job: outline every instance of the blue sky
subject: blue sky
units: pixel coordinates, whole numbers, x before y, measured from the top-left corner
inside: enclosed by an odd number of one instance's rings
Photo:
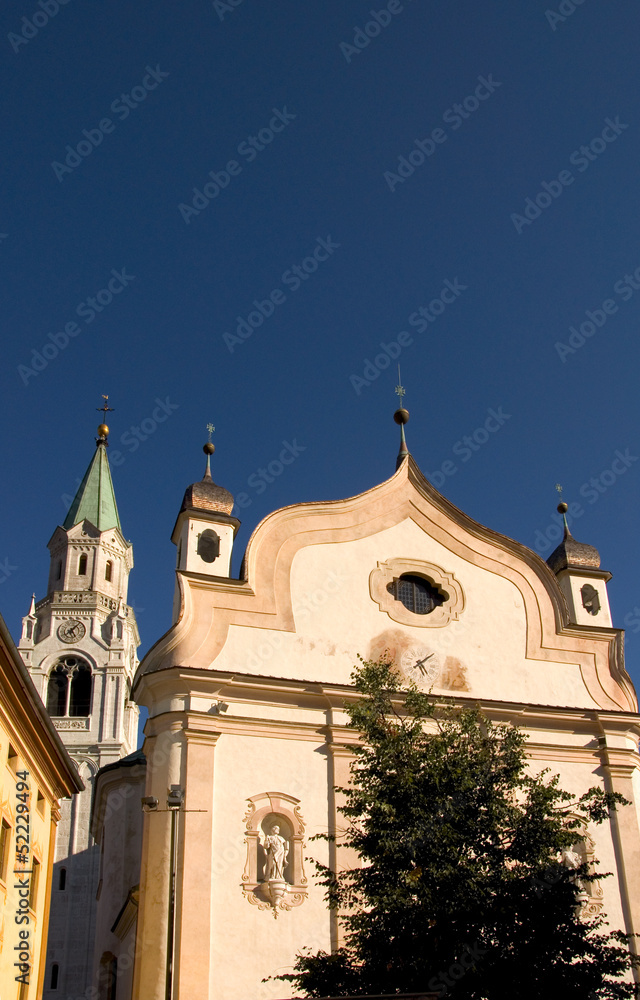
[[[0,548],[0,610],[16,636],[32,592],[44,595],[48,565],[46,545],[91,457],[102,392],[110,394],[112,469],[124,533],[135,544],[130,596],[138,612],[143,653],[170,624],[175,551],[169,539],[185,486],[202,475],[206,423],[215,424],[214,478],[243,499],[235,569],[252,529],[272,509],[299,501],[342,498],[365,490],[393,473],[399,435],[392,420],[399,359],[411,421],[406,432],[412,454],[442,492],[475,519],[548,555],[556,543],[556,481],[575,510],[574,535],[600,548],[603,566],[614,574],[609,590],[615,626],[627,626],[628,668],[639,683],[640,601],[637,516],[640,487],[637,374],[640,307],[640,153],[636,2],[570,1],[403,3],[196,2],[8,0],[1,13],[0,49],[5,99],[0,247],[2,269],[4,533]],[[287,446],[296,459],[279,468],[279,453]]]

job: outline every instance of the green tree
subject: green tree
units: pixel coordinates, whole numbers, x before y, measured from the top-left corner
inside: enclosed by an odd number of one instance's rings
[[[525,735],[513,726],[493,724],[477,710],[448,708],[413,687],[404,690],[394,666],[388,663],[362,662],[353,675],[360,698],[348,706],[350,725],[361,733],[352,768],[352,787],[342,789],[347,832],[339,841],[357,851],[363,867],[338,873],[316,864],[330,909],[340,909],[346,944],[335,953],[299,954],[292,974],[279,976],[310,997],[427,991],[458,1000],[498,1000],[618,998],[639,996],[636,986],[627,981],[633,963],[626,934],[608,931],[604,918],[580,920],[579,896],[589,882],[602,878],[585,864],[573,870],[560,863],[561,852],[581,841],[580,822],[603,823],[617,805],[628,805],[624,799],[593,787],[576,802],[547,772],[532,777],[527,766]]]

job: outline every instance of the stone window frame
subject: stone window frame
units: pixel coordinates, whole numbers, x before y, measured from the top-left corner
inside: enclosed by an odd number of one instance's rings
[[[92,716],[94,691],[95,666],[84,652],[80,653],[69,650],[61,653],[56,657],[48,668],[46,673],[45,706],[52,719],[88,719]],[[64,697],[65,709],[62,714],[52,712],[50,708],[50,686],[53,676],[57,671],[58,677],[65,677]],[[78,686],[77,679],[80,674],[88,671],[89,677],[88,711],[84,713],[72,712],[72,708],[78,708],[75,701],[78,697]],[[74,665],[69,666],[66,661],[72,659],[76,661]]]
[[[243,819],[245,826],[244,842],[248,847],[242,881],[242,891],[248,902],[262,910],[270,909],[276,918],[279,910],[289,910],[302,904],[307,895],[308,882],[304,870],[304,838],[305,824],[300,813],[300,800],[284,792],[263,792],[248,798],[248,809]],[[263,823],[269,816],[273,816],[272,825],[280,818],[284,819],[291,832],[289,848],[289,864],[293,880],[287,887],[286,892],[276,905],[272,901],[267,890],[267,882],[258,879],[258,849],[261,844],[260,836],[265,834]]]
[[[465,599],[463,589],[455,576],[434,564],[410,558],[395,558],[377,563],[376,568],[370,573],[369,582],[370,596],[380,609],[397,623],[419,627],[436,628],[443,627],[454,621],[458,620],[465,607]],[[399,577],[406,574],[410,574],[424,578],[433,586],[449,595],[442,605],[427,614],[417,614],[407,609],[388,589]]]

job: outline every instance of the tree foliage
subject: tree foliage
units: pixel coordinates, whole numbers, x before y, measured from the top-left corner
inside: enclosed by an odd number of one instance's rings
[[[308,997],[429,991],[458,1000],[526,1000],[543,996],[565,1000],[639,996],[630,979],[632,963],[626,934],[609,931],[603,918],[581,920],[579,900],[589,882],[603,878],[584,864],[573,870],[560,864],[561,852],[581,841],[581,824],[607,822],[610,811],[626,800],[593,787],[576,802],[547,771],[535,777],[527,765],[525,735],[513,726],[493,724],[477,710],[445,708],[414,687],[404,690],[394,666],[385,662],[362,662],[353,675],[360,698],[349,705],[350,725],[360,732],[349,788],[341,789],[348,832],[338,840],[358,853],[363,866],[338,873],[316,863],[330,909],[339,909],[346,942],[336,953],[299,954],[292,974],[282,976]]]

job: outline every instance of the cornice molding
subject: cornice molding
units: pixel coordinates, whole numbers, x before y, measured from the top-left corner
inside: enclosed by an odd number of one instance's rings
[[[213,715],[187,708],[160,713],[148,719],[145,730],[148,736],[156,735],[170,724],[176,730],[204,730],[208,733],[265,736],[290,739],[322,740],[334,747],[347,746],[358,742],[358,733],[345,724],[333,721],[331,713],[344,711],[345,702],[355,702],[359,697],[350,685],[323,684],[287,679],[181,667],[174,667],[140,679],[141,694],[154,704],[171,700],[186,700],[188,691],[201,699],[224,700],[229,706],[227,713]],[[495,722],[511,724],[539,735],[527,744],[527,754],[534,756],[540,751],[560,759],[573,759],[582,754],[584,760],[602,762],[604,753],[617,756],[629,767],[640,766],[640,757],[635,748],[640,737],[640,717],[637,713],[601,710],[588,707],[572,709],[481,699],[458,697],[438,699],[445,705],[456,707],[477,707]],[[269,718],[233,714],[234,703],[268,705],[278,710]],[[285,713],[301,709],[318,712],[318,722],[288,720]],[[572,745],[551,739],[552,734],[570,733],[592,744]],[[634,744],[629,749],[606,746],[607,736],[628,738]],[[539,739],[542,732],[550,734],[549,743]],[[402,696],[394,700],[400,711],[402,706]]]

